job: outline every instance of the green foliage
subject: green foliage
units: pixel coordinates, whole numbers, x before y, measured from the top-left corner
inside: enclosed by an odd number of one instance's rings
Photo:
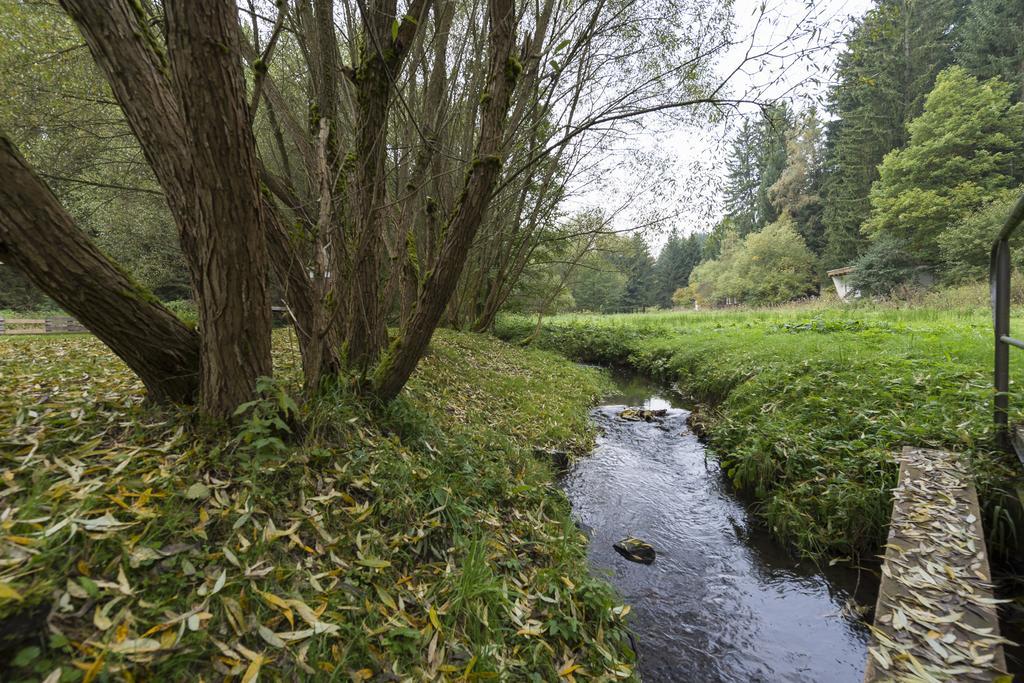
[[[885,537],[897,472],[892,453],[906,445],[944,448],[959,452],[970,466],[979,490],[990,551],[999,558],[1013,558],[1020,550],[1021,510],[1014,491],[1021,478],[1016,458],[995,449],[991,412],[991,320],[986,308],[963,311],[891,308],[852,304],[833,309],[806,306],[792,309],[667,313],[609,316],[563,316],[547,319],[536,343],[582,360],[625,364],[654,379],[669,383],[701,404],[696,413],[727,476],[758,500],[757,508],[778,537],[814,557],[876,554]],[[512,340],[533,331],[529,321],[510,318],[500,321],[497,332]],[[1024,381],[1024,367],[1016,364],[1014,382]],[[1013,401],[1014,419],[1019,419],[1024,401]]]
[[[585,257],[579,267],[571,285],[572,296],[577,310],[600,312],[611,312],[619,309],[625,290],[627,278],[603,254],[595,253]]]
[[[968,282],[988,279],[992,246],[1011,211],[1024,190],[1022,187],[995,193],[991,202],[948,227],[938,236],[938,240],[944,278],[951,282]],[[1011,258],[1016,269],[1024,268],[1024,233],[1018,231],[1011,239]]]
[[[863,295],[892,296],[900,286],[913,287],[918,275],[922,270],[919,262],[915,257],[912,248],[904,238],[896,235],[884,234],[872,242],[870,246],[854,264],[856,269],[850,276],[850,282],[853,289],[861,291]]]
[[[15,311],[30,311],[53,306],[48,298],[37,289],[11,266],[0,264],[0,310],[5,309]]]
[[[811,108],[800,116],[786,133],[786,164],[775,183],[767,189],[772,203],[779,215],[788,214],[792,217],[796,229],[812,253],[819,257],[824,247],[824,227],[822,223],[822,206],[823,156],[823,129],[815,109]]]
[[[923,264],[939,263],[939,234],[994,199],[997,192],[1017,185],[1024,174],[1024,103],[1010,104],[1011,87],[998,79],[980,82],[961,67],[952,67],[939,74],[934,90],[928,96],[923,113],[908,125],[910,140],[907,147],[889,153],[879,168],[880,177],[871,190],[872,215],[862,228],[869,235],[887,233],[905,239],[915,258]]]
[[[687,285],[691,273],[700,262],[705,235],[697,233],[682,238],[674,229],[670,234],[656,261],[654,277],[656,289],[655,305],[666,309],[673,305],[673,295],[678,289]]]
[[[533,454],[536,447],[586,453],[593,438],[586,410],[608,384],[600,373],[538,350],[518,349],[483,336],[440,332],[402,398],[385,407],[369,405],[336,384],[297,408],[286,396],[302,382],[292,338],[284,331],[275,334],[276,384],[261,383],[262,394],[236,429],[203,426],[192,412],[146,406],[138,380],[93,337],[0,337],[0,359],[7,389],[0,397],[0,414],[5,436],[0,452],[10,510],[4,533],[24,539],[33,552],[13,554],[0,572],[0,587],[15,591],[20,600],[0,592],[3,660],[0,666],[10,679],[40,680],[59,666],[68,677],[94,666],[97,675],[184,681],[261,671],[261,679],[363,679],[396,674],[416,681],[461,677],[469,662],[476,678],[556,680],[566,652],[596,677],[632,679],[633,657],[619,601],[606,583],[588,574],[585,538],[574,526],[567,499],[552,483],[552,465]],[[224,648],[245,648],[261,661],[224,655]],[[286,428],[296,412],[306,432],[288,434]],[[79,461],[71,477],[63,464]]]
[[[701,264],[692,273],[690,283],[699,301],[715,304],[730,303],[780,303],[804,296],[813,291],[816,278],[814,274],[815,263],[814,258],[794,228],[792,220],[788,215],[743,239],[729,238],[723,243],[721,257]]]
[[[745,119],[733,143],[733,151],[726,161],[727,173],[727,182],[725,190],[725,206],[733,225],[741,237],[761,229],[778,217],[778,211],[771,197],[771,189],[780,178],[787,164],[787,134],[792,124],[790,111],[784,103],[767,107],[756,120]]]
[[[629,238],[627,249],[611,255],[612,260],[625,273],[627,278],[620,305],[624,309],[629,310],[642,309],[655,304],[655,295],[654,286],[655,282],[654,261],[650,254],[649,247],[642,234],[636,233]]]
[[[599,237],[594,248],[584,256],[570,283],[570,288],[576,309],[600,312],[611,312],[640,309],[657,304],[655,262],[642,235],[635,233],[630,236],[607,234]]]
[[[876,168],[890,150],[903,146],[907,139],[906,124],[921,111],[925,96],[932,88],[936,75],[952,61],[955,35],[949,28],[957,23],[963,0],[935,0],[928,2],[894,2],[880,0],[851,31],[837,65],[837,84],[830,95],[828,110],[836,119],[829,127],[824,193],[825,205],[823,219],[825,228],[824,267],[831,268],[849,265],[865,246],[859,229],[870,213],[869,192],[878,175]]]
[[[170,301],[164,302],[164,306],[185,322],[194,325],[198,323],[198,314],[195,303],[190,299],[176,299]]]
[[[997,77],[1014,86],[1014,100],[1021,101],[1024,96],[1024,24],[1024,5],[1016,0],[972,0],[968,6],[966,16],[958,30],[957,62],[981,79]]]
[[[298,407],[285,386],[271,377],[259,377],[256,382],[257,398],[238,406],[233,415],[240,420],[235,438],[229,445],[235,455],[247,459],[253,467],[281,466],[287,462],[288,448],[286,440],[292,431],[287,421],[298,417]]]

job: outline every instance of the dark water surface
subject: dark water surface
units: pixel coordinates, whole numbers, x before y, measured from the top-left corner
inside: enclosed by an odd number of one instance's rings
[[[870,572],[836,568],[824,570],[796,561],[772,539],[729,488],[716,463],[686,425],[687,412],[656,386],[634,379],[620,379],[620,392],[592,413],[603,432],[592,455],[577,462],[562,481],[579,522],[591,533],[590,560],[595,573],[607,576],[632,608],[631,625],[637,637],[641,671],[644,681],[861,681],[866,660],[868,629],[845,608],[851,599],[862,605],[873,605],[878,581]],[[632,534],[652,544],[659,554],[653,566],[627,562],[613,550],[612,544]],[[670,409],[661,423],[627,422],[616,416],[626,405]]]

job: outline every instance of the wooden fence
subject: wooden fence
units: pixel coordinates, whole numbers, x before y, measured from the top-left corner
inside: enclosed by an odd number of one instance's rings
[[[0,335],[45,334],[72,333],[82,333],[87,332],[86,328],[73,318],[69,317],[50,317],[42,319],[10,319],[0,318]]]

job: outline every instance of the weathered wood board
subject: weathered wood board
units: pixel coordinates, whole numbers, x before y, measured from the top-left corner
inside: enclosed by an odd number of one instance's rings
[[[956,455],[942,451],[907,447],[901,453],[899,483],[894,492],[893,510],[865,677],[865,681],[928,681],[933,680],[1008,681],[1000,632],[977,496],[969,475]]]

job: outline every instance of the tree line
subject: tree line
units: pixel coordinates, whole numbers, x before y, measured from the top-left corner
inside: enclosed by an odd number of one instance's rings
[[[1024,187],[1024,4],[1010,0],[940,0],[924,3],[907,0],[880,0],[850,28],[835,65],[835,79],[823,104],[798,110],[786,102],[768,103],[738,123],[725,164],[724,217],[708,232],[690,225],[687,238],[673,231],[657,259],[651,259],[638,241],[622,237],[605,241],[571,282],[564,307],[609,312],[653,306],[746,303],[777,303],[815,294],[830,286],[827,271],[853,265],[852,284],[865,294],[886,295],[935,282],[956,283],[979,280],[986,275],[992,241]]]
[[[991,243],[1022,190],[1024,163],[1024,4],[1010,0],[940,0],[924,3],[907,0],[880,0],[850,29],[822,115],[814,108],[796,112],[784,103],[769,106],[741,123],[727,163],[726,215],[707,236],[703,262],[676,301],[774,303],[814,293],[827,281],[827,270],[853,265],[852,284],[866,294],[884,294],[937,281],[951,283],[979,280],[986,274]]]

